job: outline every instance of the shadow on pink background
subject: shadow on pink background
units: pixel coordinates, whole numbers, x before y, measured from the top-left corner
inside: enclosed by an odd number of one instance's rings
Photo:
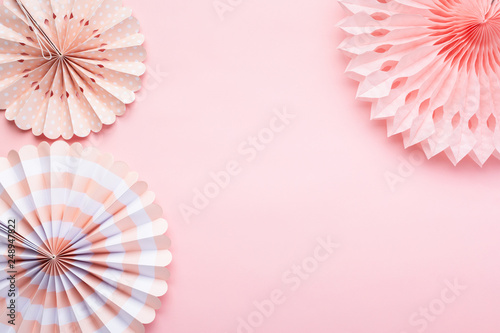
[[[150,185],[170,224],[169,235],[173,240],[170,288],[155,321],[146,327],[147,332],[204,333],[417,333],[496,333],[500,331],[500,288],[500,216],[500,161],[490,160],[482,169],[469,159],[455,167],[443,155],[425,163],[418,149],[404,150],[401,138],[386,138],[385,123],[369,121],[369,105],[354,100],[356,84],[343,75],[347,60],[336,48],[344,36],[335,26],[344,14],[335,0],[300,1],[223,0],[233,4],[222,21],[210,0],[194,1],[125,0],[140,21],[149,55],[147,63],[149,67],[139,99],[116,124],[81,142],[101,148],[130,164]],[[40,140],[3,119],[0,124],[3,137],[0,154]],[[287,121],[272,120],[285,109],[290,115]],[[207,190],[211,198],[203,198],[197,193]]]

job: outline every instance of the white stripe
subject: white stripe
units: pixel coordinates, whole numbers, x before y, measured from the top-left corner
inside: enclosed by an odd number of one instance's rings
[[[29,177],[35,176],[51,172],[55,174],[64,172],[93,179],[102,186],[113,192],[117,196],[128,189],[126,182],[121,178],[109,170],[99,164],[80,158],[73,158],[66,156],[48,156],[24,161],[0,173],[0,183],[5,189]]]

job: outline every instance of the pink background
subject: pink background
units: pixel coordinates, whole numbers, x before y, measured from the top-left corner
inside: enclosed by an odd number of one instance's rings
[[[443,156],[409,168],[401,163],[421,157],[416,149],[404,150],[401,138],[385,138],[385,123],[369,121],[369,104],[355,101],[356,84],[342,75],[348,60],[336,49],[344,35],[334,26],[344,14],[335,0],[242,0],[221,20],[209,0],[125,0],[125,4],[133,8],[147,40],[149,74],[140,97],[114,125],[82,142],[113,153],[117,158],[128,162],[154,190],[170,224],[169,235],[173,240],[170,288],[155,321],[146,327],[148,332],[204,333],[237,333],[239,318],[255,317],[255,301],[267,300],[274,289],[282,290],[287,300],[262,322],[239,332],[280,333],[411,333],[420,331],[408,321],[420,307],[437,306],[440,314],[428,322],[427,333],[491,333],[500,331],[500,278],[499,161],[491,160],[481,169],[469,159],[455,167]],[[210,183],[210,172],[220,171],[231,160],[239,161],[242,172],[187,225],[179,211],[180,205],[192,202],[194,190]],[[297,117],[250,163],[237,150],[241,143],[267,126],[275,108],[285,107]],[[330,237],[341,245],[304,280],[294,292],[281,278],[293,266],[312,256],[320,238]],[[0,154],[40,140],[2,119]],[[454,279],[467,287],[454,301],[439,309],[442,290]],[[399,180],[392,188],[386,180],[388,173]]]

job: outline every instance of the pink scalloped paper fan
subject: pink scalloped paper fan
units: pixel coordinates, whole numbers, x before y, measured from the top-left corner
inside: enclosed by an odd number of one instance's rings
[[[481,166],[492,156],[500,158],[500,0],[338,0],[351,15],[338,24],[349,35],[339,47],[351,58],[346,72],[352,78],[360,82],[356,97],[372,102],[371,115],[373,119],[386,119],[388,126],[388,135],[402,134],[406,148],[420,143],[428,159],[443,151],[455,165],[468,155]]]
[[[149,323],[155,318],[155,311],[161,306],[158,297],[166,293],[168,273],[166,266],[170,263],[169,240],[165,235],[168,225],[162,217],[162,209],[154,203],[155,197],[144,182],[138,181],[138,175],[122,162],[116,162],[111,155],[104,154],[95,148],[84,148],[79,144],[69,145],[61,140],[51,145],[45,142],[37,146],[25,146],[19,152],[13,151],[5,158],[0,159],[0,285],[0,332],[43,333],[74,332],[86,333],[97,332],[144,332],[144,324]],[[15,309],[13,318],[8,307],[13,299]],[[8,322],[13,319],[15,326]],[[16,294],[10,294],[12,288]],[[10,280],[13,273],[15,280]]]
[[[101,130],[103,126],[113,124],[118,116],[124,114],[127,104],[132,103],[141,85],[140,77],[146,70],[144,63],[146,52],[142,45],[145,37],[139,33],[139,24],[128,8],[123,7],[120,0],[6,0],[0,7],[0,110],[5,111],[6,118],[15,122],[20,129],[27,130],[31,129],[36,136],[43,134],[50,139],[61,137],[68,140],[74,136],[84,137]]]

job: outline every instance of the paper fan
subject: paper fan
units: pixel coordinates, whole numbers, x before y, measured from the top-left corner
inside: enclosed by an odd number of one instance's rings
[[[25,130],[31,129],[36,136],[43,134],[50,139],[61,137],[68,140],[74,136],[87,137],[91,131],[99,132],[104,124],[108,125],[114,123],[117,117],[125,113],[125,105],[134,101],[136,92],[141,86],[140,77],[147,69],[143,63],[146,53],[143,47],[144,37],[139,31],[139,24],[128,8],[122,7],[121,0],[5,0],[2,7],[0,3],[0,110],[5,111],[6,119],[14,121],[19,128]]]
[[[170,263],[169,240],[164,234],[167,229],[167,222],[161,218],[162,210],[153,203],[155,196],[124,163],[114,161],[112,156],[101,153],[95,148],[84,149],[78,143],[71,146],[63,142],[57,142],[50,146],[47,142],[37,146],[27,146],[0,159],[0,286],[0,332],[44,332],[48,333],[67,332],[144,332],[144,324],[152,321],[160,304],[158,297],[166,293],[168,273],[166,266]],[[15,309],[11,313],[8,308],[13,301]],[[14,318],[15,327],[8,322]]]
[[[360,83],[357,96],[361,99],[373,102],[371,116],[375,119],[386,119],[388,124],[388,135],[402,133],[406,147],[420,143],[428,158],[444,151],[454,165],[468,155],[481,165],[493,155],[499,157],[500,145],[500,1],[496,0],[338,0],[351,15],[340,23],[340,27],[350,35],[340,46],[351,58],[346,72]]]

